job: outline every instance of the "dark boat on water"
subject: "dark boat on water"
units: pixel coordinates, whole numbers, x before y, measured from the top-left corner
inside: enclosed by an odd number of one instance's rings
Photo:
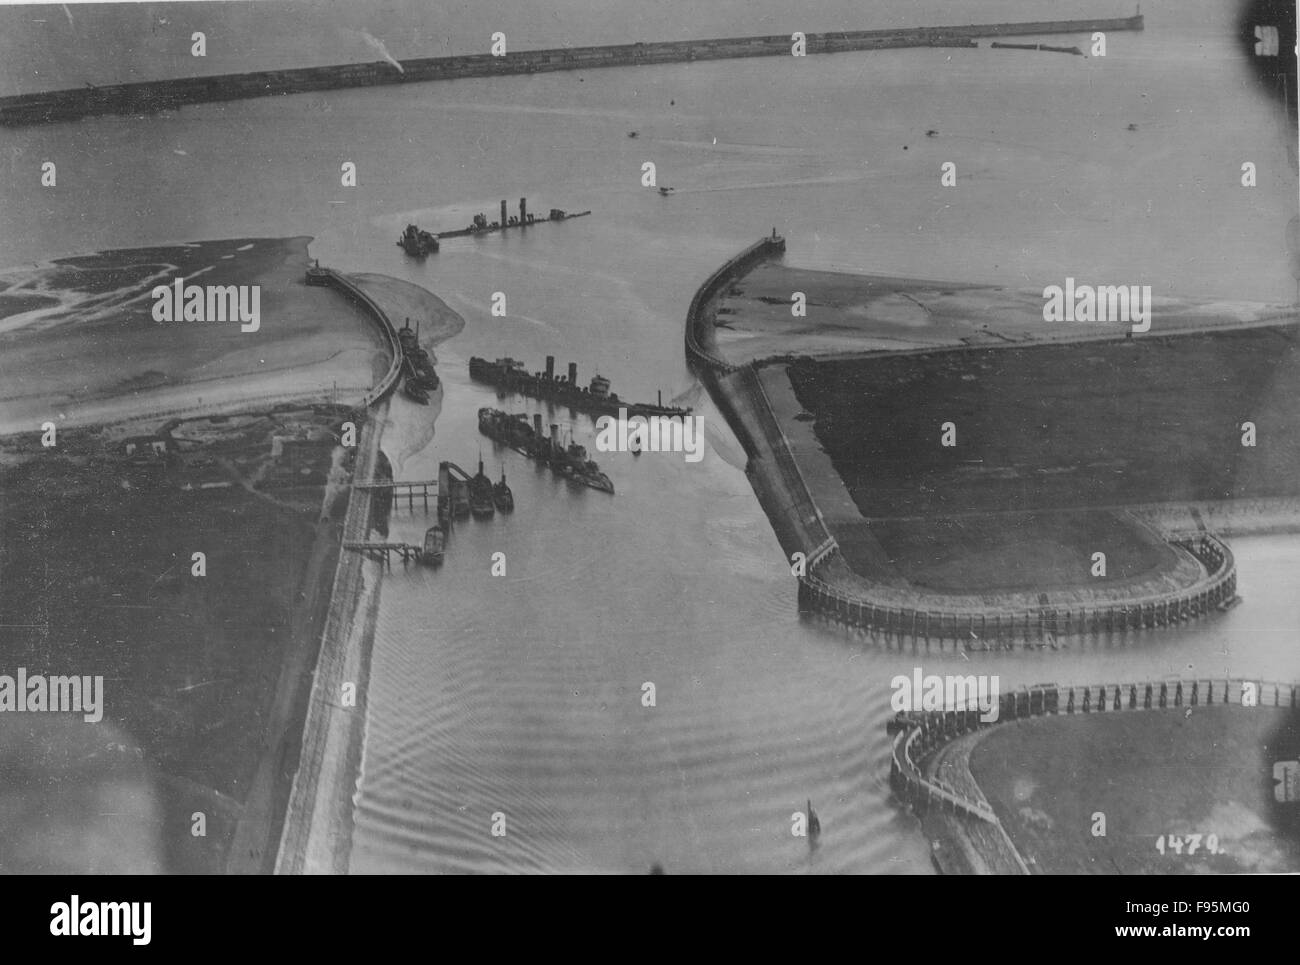
[[[547,466],[556,474],[595,489],[614,494],[614,484],[587,455],[586,448],[571,441],[566,446],[559,441],[558,426],[552,425],[550,437],[542,434],[540,425],[541,415],[534,415],[535,425],[530,425],[524,415],[512,415],[496,409],[482,408],[478,414],[480,432]]]
[[[397,331],[399,346],[403,355],[402,366],[407,383],[427,391],[436,391],[441,384],[437,375],[428,352],[420,347],[418,324],[416,329],[410,329],[410,318],[406,318],[403,328]]]
[[[545,371],[535,373],[526,372],[523,363],[510,358],[499,358],[491,362],[477,356],[469,360],[469,374],[473,380],[496,386],[500,390],[567,405],[574,410],[597,414],[617,415],[624,408],[629,416],[686,416],[692,413],[692,408],[663,406],[661,393],[657,404],[628,402],[610,391],[611,382],[597,373],[586,388],[577,385],[577,364],[569,362],[567,376],[556,376],[554,356],[547,356]]]
[[[408,224],[402,235],[395,243],[404,250],[407,255],[414,257],[424,257],[439,250],[439,243],[436,237],[430,232],[419,229],[415,224]]]
[[[467,482],[453,477],[449,482],[451,513],[454,518],[463,518],[470,515],[470,502]]]
[[[561,209],[552,208],[547,216],[541,218],[527,212],[527,198],[520,198],[519,216],[508,215],[506,200],[500,201],[500,220],[489,222],[485,214],[481,212],[473,216],[471,224],[466,228],[440,232],[436,233],[438,238],[461,237],[491,233],[508,229],[521,228],[549,222],[558,222],[590,215],[590,210],[570,214]]]
[[[506,482],[505,472],[503,466],[501,480],[492,486],[493,500],[498,510],[504,513],[512,512],[514,508],[513,494]]]
[[[412,401],[422,405],[428,405],[429,398],[426,392],[418,385],[408,378],[403,382],[402,391],[405,396]]]
[[[423,546],[420,557],[420,561],[428,565],[438,565],[444,560],[445,532],[441,525],[436,525],[426,530]]]
[[[495,512],[493,484],[484,472],[483,462],[480,457],[477,474],[469,482],[469,499],[470,511],[473,516],[481,518],[492,517]]]

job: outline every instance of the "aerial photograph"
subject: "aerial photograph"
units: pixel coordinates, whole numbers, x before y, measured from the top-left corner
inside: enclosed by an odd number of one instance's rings
[[[1280,0],[408,0],[194,1],[0,5],[0,799],[0,873],[22,875],[796,874],[1189,876],[1300,874],[1300,185],[1294,4]],[[50,932],[78,935],[78,897],[68,884]]]

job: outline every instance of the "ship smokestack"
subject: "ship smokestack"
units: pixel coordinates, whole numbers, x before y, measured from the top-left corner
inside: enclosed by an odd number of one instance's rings
[[[558,445],[558,424],[550,424],[550,437],[552,442]]]
[[[552,380],[554,377],[554,355],[546,355],[546,362],[545,375],[548,380]]]
[[[503,198],[500,203],[500,223],[503,228],[507,225],[508,220],[507,205],[507,201]]]
[[[542,439],[542,418],[540,413],[534,413],[533,418],[533,425],[535,434],[538,439]]]
[[[577,386],[577,368],[575,362],[570,362],[568,366],[568,381],[571,386]]]
[[[520,199],[520,225],[526,224],[527,220],[526,198],[522,197]]]

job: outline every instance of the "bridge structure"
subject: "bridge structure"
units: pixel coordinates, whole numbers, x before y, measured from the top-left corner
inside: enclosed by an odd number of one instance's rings
[[[422,497],[424,511],[428,513],[430,489],[436,497],[439,490],[439,480],[390,480],[372,479],[353,483],[353,488],[367,491],[388,490],[396,501],[403,494],[408,497],[408,508],[414,511],[414,497],[418,491]]]
[[[418,562],[423,549],[413,544],[394,542],[366,541],[349,541],[342,544],[346,550],[363,553],[371,558],[382,562],[391,568],[393,554],[401,558],[404,565],[414,562]]]

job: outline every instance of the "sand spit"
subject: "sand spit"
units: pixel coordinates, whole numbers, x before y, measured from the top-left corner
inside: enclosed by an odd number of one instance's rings
[[[49,420],[61,427],[123,422],[127,420],[236,410],[253,403],[314,400],[355,404],[373,382],[373,367],[385,346],[377,333],[348,301],[329,290],[305,285],[309,238],[233,239],[164,247],[116,250],[58,260],[0,274],[0,435],[32,430]],[[180,279],[192,285],[259,286],[261,323],[257,332],[241,332],[239,322],[155,322],[151,289]],[[41,296],[41,304],[31,308],[33,294]]]

